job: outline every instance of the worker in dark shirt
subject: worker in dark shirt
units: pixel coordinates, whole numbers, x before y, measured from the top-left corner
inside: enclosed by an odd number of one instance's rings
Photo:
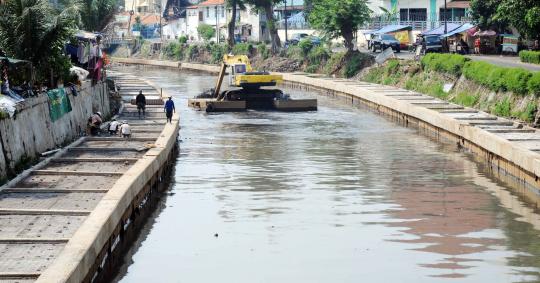
[[[138,111],[139,119],[141,118],[141,109],[144,117],[146,117],[145,116],[146,99],[142,92],[142,90],[140,90],[139,93],[136,98],[136,103]]]
[[[173,100],[172,102],[172,97],[168,97],[170,98],[166,101],[164,108],[165,113],[166,111],[167,122],[173,123],[172,122],[172,116],[174,111],[175,113],[175,106]]]

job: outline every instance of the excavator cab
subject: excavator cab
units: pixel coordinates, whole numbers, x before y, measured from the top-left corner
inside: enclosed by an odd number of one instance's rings
[[[249,109],[272,109],[284,111],[308,111],[317,109],[317,99],[312,99],[292,100],[288,95],[284,95],[282,91],[278,89],[270,89],[262,87],[272,87],[283,81],[282,75],[271,74],[264,71],[253,71],[247,56],[243,55],[224,55],[223,60],[213,93],[209,95],[206,93],[188,101],[189,106],[209,112],[238,111]],[[229,73],[229,89],[221,90],[224,77],[227,72]]]
[[[247,65],[243,63],[237,63],[231,66],[231,72],[229,72],[229,86],[236,86],[236,78],[235,80],[236,75],[244,75],[247,71]]]

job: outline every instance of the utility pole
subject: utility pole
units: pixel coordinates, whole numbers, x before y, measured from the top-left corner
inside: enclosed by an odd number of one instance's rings
[[[284,6],[284,10],[285,26],[285,41],[286,39],[285,43],[289,42],[288,41],[288,27],[287,10],[287,0],[284,0],[285,5]]]
[[[216,4],[215,9],[216,25],[216,43],[219,44],[219,34],[218,17],[218,7]]]
[[[162,22],[162,6],[160,1],[159,3],[159,22],[160,38],[160,49],[162,48],[163,42],[163,32],[162,27],[163,29]]]
[[[444,34],[446,35],[448,33],[447,26],[447,0],[444,0]],[[443,50],[449,51],[448,42],[448,37],[445,37],[444,40],[445,45],[444,46]]]

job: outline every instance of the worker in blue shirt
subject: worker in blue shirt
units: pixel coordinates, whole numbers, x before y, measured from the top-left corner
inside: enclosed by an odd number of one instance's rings
[[[172,97],[168,97],[170,98],[166,101],[164,108],[165,113],[166,111],[167,122],[173,123],[172,122],[172,116],[174,111],[175,113],[175,108],[173,100],[172,102]]]

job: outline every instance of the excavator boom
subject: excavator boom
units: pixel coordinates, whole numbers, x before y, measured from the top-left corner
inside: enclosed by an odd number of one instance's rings
[[[317,109],[317,101],[314,99],[292,100],[279,89],[261,89],[261,87],[275,86],[283,81],[282,75],[271,74],[267,72],[253,71],[249,59],[246,55],[224,55],[223,60],[213,93],[210,99],[204,99],[208,94],[202,95],[200,99],[189,100],[189,105],[195,108],[204,109],[208,112],[221,111],[237,111],[247,109],[275,109],[285,111],[308,111]],[[222,91],[222,86],[224,78],[228,68],[230,76],[229,85],[237,88]]]

